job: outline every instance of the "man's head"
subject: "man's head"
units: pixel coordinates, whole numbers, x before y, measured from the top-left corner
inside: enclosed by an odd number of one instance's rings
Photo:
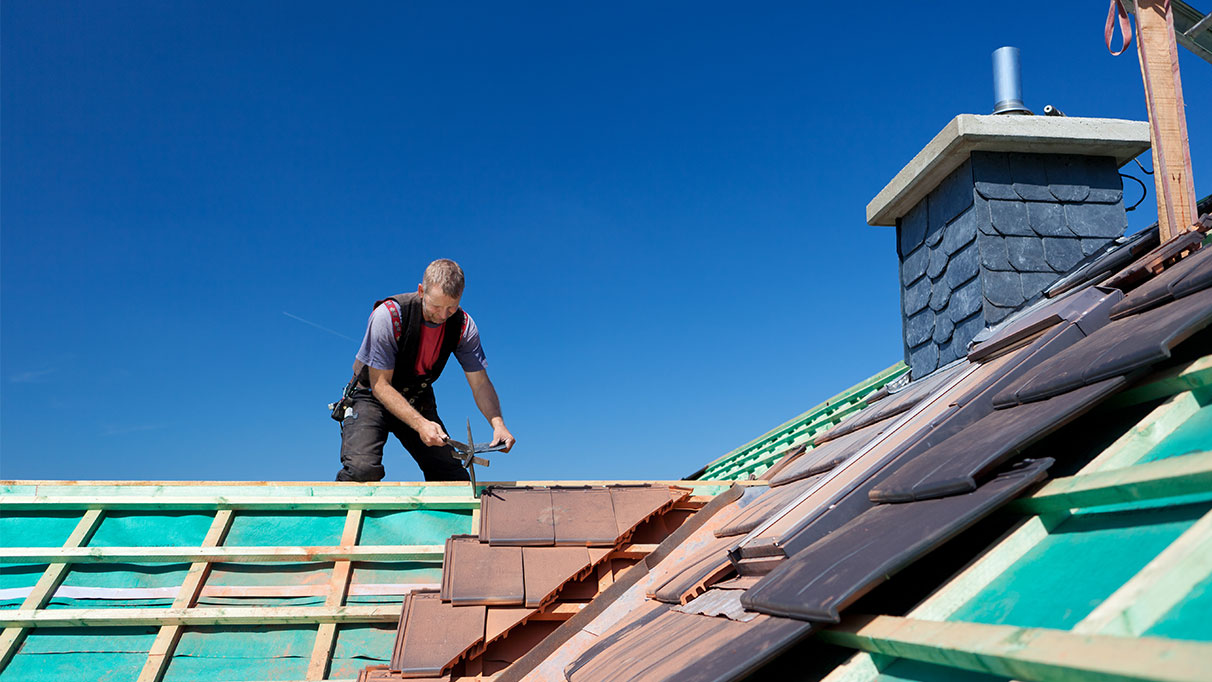
[[[450,259],[438,259],[429,264],[425,271],[422,283],[418,285],[418,292],[422,298],[423,317],[430,323],[443,323],[457,311],[464,287],[464,274],[459,265]]]

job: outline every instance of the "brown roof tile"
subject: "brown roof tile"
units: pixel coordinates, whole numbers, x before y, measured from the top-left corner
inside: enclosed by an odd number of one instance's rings
[[[525,590],[525,606],[533,608],[539,607],[566,582],[576,576],[591,565],[591,554],[586,547],[521,547]]]
[[[551,488],[552,514],[555,522],[555,545],[612,546],[619,537],[610,491],[604,487],[564,488]]]
[[[479,537],[494,545],[535,546],[554,545],[555,536],[551,492],[549,488],[509,487],[494,487],[485,490],[481,497],[481,523]]]
[[[523,575],[522,547],[495,547],[482,543],[474,536],[453,536],[447,540],[445,560],[443,566],[443,597],[458,605],[523,605],[525,593]]]
[[[442,602],[437,592],[413,592],[406,596],[390,665],[391,670],[401,672],[404,677],[440,677],[459,657],[484,639],[486,612],[483,606],[456,606]]]

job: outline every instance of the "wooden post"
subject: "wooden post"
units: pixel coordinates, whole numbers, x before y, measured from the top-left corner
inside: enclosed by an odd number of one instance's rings
[[[1151,134],[1155,186],[1157,195],[1160,238],[1163,243],[1176,235],[1189,231],[1196,218],[1194,189],[1183,98],[1170,0],[1137,0],[1136,12],[1138,39],[1138,52],[1144,83]]]

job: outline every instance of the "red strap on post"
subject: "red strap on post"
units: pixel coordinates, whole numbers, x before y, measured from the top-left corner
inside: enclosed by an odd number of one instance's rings
[[[1113,56],[1119,56],[1131,45],[1133,36],[1130,18],[1121,0],[1111,0],[1105,26],[1104,37],[1107,48]],[[1121,46],[1119,50],[1113,50],[1111,46],[1114,33],[1115,21],[1117,15],[1121,34]]]

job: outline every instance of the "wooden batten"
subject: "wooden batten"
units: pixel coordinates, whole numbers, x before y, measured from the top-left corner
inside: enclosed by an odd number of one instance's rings
[[[1169,0],[1137,0],[1136,14],[1138,33],[1138,52],[1144,83],[1151,133],[1154,176],[1158,205],[1158,224],[1162,242],[1191,229],[1197,217],[1192,169],[1172,13]]]

